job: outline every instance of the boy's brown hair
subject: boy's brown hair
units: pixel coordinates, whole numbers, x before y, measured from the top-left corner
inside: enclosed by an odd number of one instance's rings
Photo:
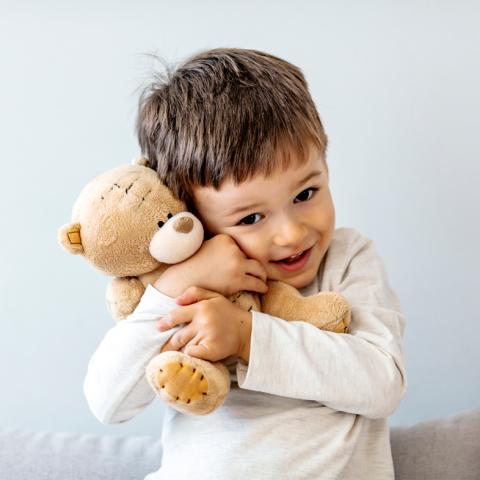
[[[324,156],[327,144],[327,137],[301,71],[289,62],[260,51],[241,49],[214,49],[194,55],[174,70],[168,69],[141,93],[136,129],[142,153],[148,160],[149,166],[157,171],[160,177],[179,199],[183,200],[192,208],[192,187],[197,186],[212,186],[217,190],[227,177],[238,184],[257,174],[267,175],[278,167],[285,168],[291,165],[290,153],[294,151],[297,162],[302,162],[307,158],[309,146],[313,143]]]

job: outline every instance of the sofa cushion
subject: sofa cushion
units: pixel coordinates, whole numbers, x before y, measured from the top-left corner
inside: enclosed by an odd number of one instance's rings
[[[149,473],[159,469],[161,458],[161,441],[148,436],[127,437],[90,435],[67,433],[33,433],[15,430],[0,430],[0,480],[141,480]],[[391,440],[396,480],[480,480],[480,409],[465,412],[449,417],[420,423],[406,427],[395,427],[391,429]]]
[[[1,480],[112,480],[142,480],[146,474],[159,469],[161,456],[160,441],[147,436],[129,437],[106,436],[66,433],[35,433],[13,430],[0,430],[0,476]]]

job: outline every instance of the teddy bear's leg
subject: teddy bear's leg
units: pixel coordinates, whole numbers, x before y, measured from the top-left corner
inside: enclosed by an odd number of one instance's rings
[[[120,278],[114,278],[108,283],[106,294],[106,301],[107,307],[112,317],[117,321],[123,320],[129,315],[131,314],[138,304],[145,290],[145,288],[138,278],[134,277],[124,277]]]
[[[339,294],[335,292],[320,292],[315,295],[307,297],[303,297],[297,289],[281,281],[268,281],[269,290],[262,298],[262,311],[269,314],[289,321],[298,320],[306,321],[316,326],[321,329],[338,333],[347,333],[351,318],[351,311],[348,302]]]
[[[175,351],[168,351],[159,354],[150,361],[146,368],[146,376],[149,383],[160,398],[176,410],[186,414],[197,415],[203,415],[211,412],[220,406],[225,399],[230,389],[230,376],[227,367],[221,362],[214,363],[189,356],[181,352]]]

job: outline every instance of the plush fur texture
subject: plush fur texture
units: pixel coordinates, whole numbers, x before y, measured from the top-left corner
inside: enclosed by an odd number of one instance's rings
[[[203,241],[203,229],[200,223],[160,180],[154,170],[138,164],[121,167],[105,172],[94,179],[83,189],[74,205],[71,221],[58,230],[58,241],[67,252],[81,255],[96,268],[114,277],[107,288],[106,299],[108,308],[113,318],[119,320],[126,318],[137,306],[147,285],[154,282],[172,263],[179,262],[195,254]],[[147,380],[162,400],[183,413],[199,415],[210,413],[221,405],[229,392],[230,380],[225,362],[214,363],[191,357],[180,352],[164,352],[152,359],[146,369]],[[333,292],[324,292],[305,298],[293,287],[278,281],[269,281],[269,292],[260,299],[256,293],[240,292],[229,299],[245,310],[260,310],[284,319],[308,321],[319,328],[346,334],[350,320],[350,307],[344,298]]]

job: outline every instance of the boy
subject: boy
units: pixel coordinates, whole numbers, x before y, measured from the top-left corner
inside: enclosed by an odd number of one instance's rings
[[[223,406],[209,415],[192,417],[167,408],[162,429],[162,467],[146,479],[301,479],[394,479],[387,420],[405,393],[406,383],[401,344],[405,320],[371,241],[352,229],[334,229],[335,215],[328,182],[328,169],[325,158],[327,139],[301,72],[288,62],[261,52],[236,49],[217,49],[198,54],[145,92],[141,98],[137,128],[142,150],[164,181],[202,220],[209,237],[196,256],[170,268],[153,286],[149,286],[135,312],[108,332],[90,361],[84,389],[92,411],[105,424],[130,420],[155,398],[144,376],[145,365],[161,350],[181,350],[191,355],[213,361],[237,355],[236,382]],[[351,304],[352,320],[349,335],[324,332],[303,321],[289,322],[258,312],[243,312],[224,297],[243,289],[265,293],[267,279],[281,280],[299,289],[305,297],[321,291],[339,291]]]

